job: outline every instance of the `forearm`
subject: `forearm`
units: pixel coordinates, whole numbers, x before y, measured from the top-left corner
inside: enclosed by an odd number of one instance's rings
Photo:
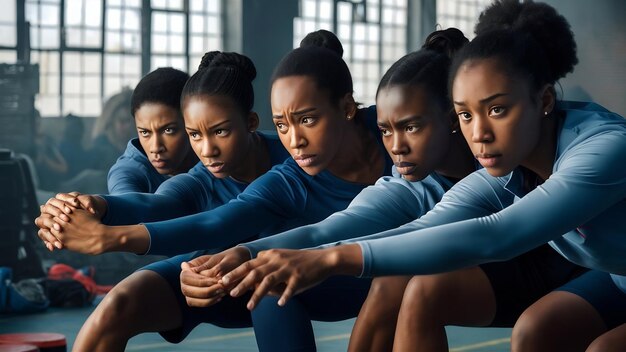
[[[102,252],[128,252],[138,254],[144,254],[149,250],[150,244],[150,237],[145,225],[129,225],[127,226],[103,226],[103,229],[101,233],[102,245]]]

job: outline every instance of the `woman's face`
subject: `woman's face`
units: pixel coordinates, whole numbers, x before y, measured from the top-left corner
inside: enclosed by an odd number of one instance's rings
[[[185,130],[184,122],[178,110],[162,103],[154,103],[151,102],[142,104],[135,112],[135,123],[140,143],[153,166],[160,174],[171,175],[177,174],[186,171],[180,169],[182,164],[189,152],[190,146]]]
[[[315,80],[308,76],[289,76],[277,79],[273,84],[271,92],[271,101],[273,120],[282,143],[300,167],[309,175],[315,175],[326,169],[333,161],[339,149],[345,129],[349,128],[345,110],[347,98],[342,98],[339,104],[331,101],[327,92],[318,88]]]
[[[235,178],[247,167],[244,161],[250,150],[252,143],[252,133],[257,127],[248,126],[247,121],[248,117],[237,107],[231,98],[223,96],[196,96],[187,99],[183,110],[185,125],[191,146],[200,160],[213,175],[218,178],[225,178],[231,176]]]
[[[383,142],[395,165],[402,177],[410,181],[419,181],[427,176],[443,163],[449,148],[452,128],[451,129],[450,113],[443,111],[439,104],[435,102],[423,87],[419,86],[398,85],[385,88],[379,91],[377,98],[377,119]]]
[[[115,112],[113,120],[113,128],[115,132],[114,136],[119,142],[118,144],[125,146],[128,141],[134,137],[134,129],[132,116],[128,107],[124,106],[120,106]]]
[[[494,59],[479,59],[464,62],[457,72],[453,83],[452,92],[455,109],[458,116],[461,130],[474,155],[489,174],[496,177],[506,175],[528,158],[538,145],[541,131],[541,119],[545,116],[539,98],[532,99],[528,80],[510,76],[500,67],[500,63]]]

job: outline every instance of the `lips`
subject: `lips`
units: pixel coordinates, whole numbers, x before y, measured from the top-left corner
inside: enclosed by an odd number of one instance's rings
[[[494,154],[482,153],[480,154],[476,154],[475,157],[480,163],[483,167],[488,168],[495,167],[500,160],[501,156],[500,154]]]
[[[225,165],[224,162],[212,162],[204,165],[211,173],[217,173],[221,172]]]
[[[152,162],[151,163],[155,168],[160,169],[165,168],[167,165],[167,160],[161,159],[154,159],[150,161]]]
[[[297,155],[293,157],[296,162],[300,167],[304,167],[311,166],[315,161],[317,156],[312,154],[303,154],[301,155]]]
[[[406,162],[407,161],[403,161],[399,162],[395,162],[394,164],[398,172],[402,175],[408,175],[414,172],[417,167],[418,166],[414,163]]]

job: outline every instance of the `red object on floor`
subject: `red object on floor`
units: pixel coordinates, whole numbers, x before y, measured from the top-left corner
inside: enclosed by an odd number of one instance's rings
[[[0,344],[22,344],[33,345],[39,348],[40,351],[45,352],[65,352],[67,345],[65,336],[57,333],[14,333],[10,334],[0,334]]]
[[[0,342],[0,352],[36,352],[40,351],[38,347],[34,345],[16,344],[4,344]]]

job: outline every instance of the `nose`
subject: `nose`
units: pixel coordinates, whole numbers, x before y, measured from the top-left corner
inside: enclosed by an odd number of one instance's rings
[[[154,133],[152,137],[150,143],[150,148],[149,152],[153,154],[157,154],[162,153],[165,149],[162,139],[162,138],[158,133]]]
[[[301,132],[297,127],[291,127],[289,131],[290,141],[290,148],[293,149],[299,149],[306,145],[306,140]]]
[[[391,153],[395,155],[403,155],[408,153],[408,148],[405,142],[404,136],[400,133],[394,133],[393,136],[393,142],[391,150]]]
[[[472,120],[472,142],[477,143],[488,143],[493,141],[494,137],[489,121],[485,118],[477,117]]]
[[[219,151],[217,147],[209,138],[205,138],[202,143],[201,152],[201,156],[206,158],[211,157],[213,157],[219,154]]]

